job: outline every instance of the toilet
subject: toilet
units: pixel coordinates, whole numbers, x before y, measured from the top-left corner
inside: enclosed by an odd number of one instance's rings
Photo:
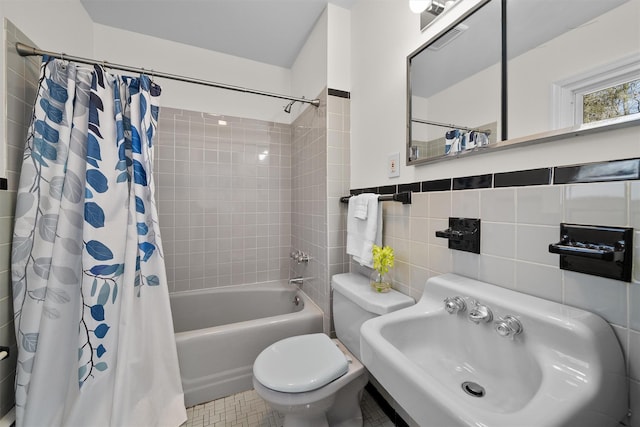
[[[333,316],[337,340],[320,333],[295,336],[281,340],[264,349],[255,360],[253,368],[253,384],[256,391],[272,408],[284,415],[284,427],[351,427],[362,426],[362,416],[360,402],[362,391],[368,380],[367,372],[360,360],[360,327],[366,320],[415,304],[413,299],[394,290],[387,293],[378,293],[372,290],[368,278],[357,273],[345,273],[332,276],[333,300]]]

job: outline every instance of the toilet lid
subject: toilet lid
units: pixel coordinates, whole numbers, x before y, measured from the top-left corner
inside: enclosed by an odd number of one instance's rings
[[[253,372],[256,380],[266,387],[276,391],[294,393],[306,392],[317,389],[342,376],[348,371],[348,363],[346,357],[333,341],[325,334],[319,333],[290,337],[277,342],[268,347],[259,354],[254,363]]]

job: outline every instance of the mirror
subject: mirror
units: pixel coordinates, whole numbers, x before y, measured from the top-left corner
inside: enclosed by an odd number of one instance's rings
[[[563,0],[507,0],[507,14],[508,138],[513,139],[568,128],[611,123],[611,119],[640,112],[640,0],[609,0],[605,1]]]
[[[500,140],[501,84],[501,0],[490,0],[467,17],[408,57],[408,118],[408,161],[411,163],[461,154],[476,146],[485,146]]]
[[[640,123],[640,0],[489,0],[446,31],[408,56],[408,110],[407,164],[421,164],[515,146],[519,144],[548,141],[574,135]],[[502,22],[501,3],[506,4],[506,21]],[[503,56],[501,47],[503,36],[507,49]],[[485,140],[478,131],[489,135]]]

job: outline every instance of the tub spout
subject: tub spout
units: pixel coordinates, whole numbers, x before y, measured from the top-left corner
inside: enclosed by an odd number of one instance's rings
[[[291,284],[294,284],[302,286],[304,283],[304,278],[302,277],[294,277],[296,278],[292,278],[287,281]]]

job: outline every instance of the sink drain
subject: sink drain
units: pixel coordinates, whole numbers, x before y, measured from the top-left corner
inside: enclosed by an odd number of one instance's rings
[[[480,385],[474,382],[466,381],[467,382],[463,382],[461,386],[464,391],[469,395],[475,397],[483,397],[485,394],[485,388]]]

